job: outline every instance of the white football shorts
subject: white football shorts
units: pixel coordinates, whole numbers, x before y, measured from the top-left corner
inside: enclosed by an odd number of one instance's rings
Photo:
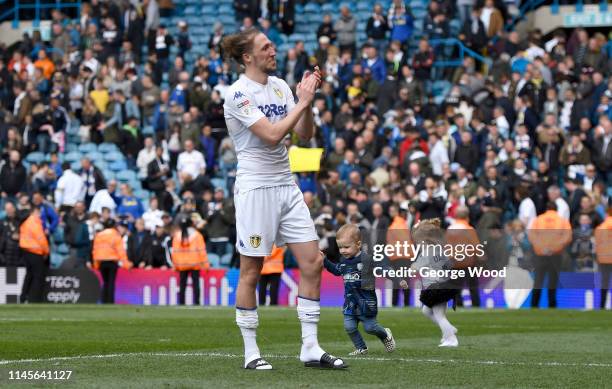
[[[302,193],[297,185],[288,185],[269,187],[265,187],[241,191],[236,184],[234,191],[234,198],[236,213],[236,220],[237,236],[236,247],[238,252],[244,255],[262,257],[271,255],[273,243],[279,248],[289,243],[300,243],[319,240],[308,207],[304,201]]]

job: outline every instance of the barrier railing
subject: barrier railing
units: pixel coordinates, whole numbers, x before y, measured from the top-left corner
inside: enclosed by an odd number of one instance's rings
[[[78,14],[80,14],[81,4],[81,0],[78,0],[74,2],[62,2],[58,0],[51,2],[43,2],[40,0],[34,0],[34,2],[23,2],[23,0],[14,0],[13,6],[3,12],[0,16],[0,22],[8,19],[12,19],[12,28],[19,28],[20,19],[19,12],[21,10],[34,10],[34,16],[33,23],[34,27],[38,27],[41,19],[41,10],[50,9],[55,9],[59,10],[64,9],[72,9],[76,8]]]
[[[463,42],[456,38],[449,38],[445,39],[433,39],[429,40],[429,44],[434,48],[438,46],[443,46],[446,48],[453,48],[453,46],[458,49],[457,54],[459,58],[451,58],[437,59],[434,63],[434,67],[454,67],[461,66],[466,55],[484,63],[489,66],[492,64],[492,60],[470,49],[463,44]]]

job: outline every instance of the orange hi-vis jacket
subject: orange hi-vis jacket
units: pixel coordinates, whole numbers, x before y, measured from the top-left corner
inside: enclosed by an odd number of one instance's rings
[[[404,254],[404,244],[406,241],[409,246],[412,242],[410,231],[407,225],[407,220],[399,216],[395,216],[392,222],[387,231],[386,243],[389,245],[397,246],[395,245],[399,242],[400,249],[400,253],[394,251],[396,255],[389,256],[390,260],[406,259],[408,260],[413,259],[414,254],[410,248],[407,256],[398,254]]]
[[[603,223],[598,226],[595,231],[595,236],[596,254],[598,263],[603,264],[612,264],[612,216],[607,216]]]
[[[172,253],[171,255],[174,266],[178,271],[195,270],[208,269],[209,265],[204,238],[198,231],[193,228],[189,228],[189,236],[187,241],[183,243],[182,238],[182,234],[180,230],[175,233],[172,240]]]
[[[19,247],[24,250],[31,253],[43,256],[47,256],[49,253],[49,244],[45,234],[42,222],[39,216],[31,215],[20,225],[19,238]]]
[[[116,228],[107,228],[96,234],[94,238],[93,245],[92,257],[94,264],[94,268],[98,269],[101,261],[114,261],[116,262],[121,261],[124,268],[130,269],[132,263],[128,260],[122,236]]]
[[[475,265],[478,259],[475,255],[468,257],[466,254],[467,247],[471,246],[469,252],[474,253],[476,249],[476,246],[480,244],[480,240],[474,227],[470,225],[468,221],[463,219],[456,219],[447,229],[445,235],[446,243],[453,246],[453,252],[456,254],[454,259],[457,261],[455,268],[465,268]],[[466,256],[462,260],[460,255]]]
[[[261,272],[262,275],[274,274],[278,274],[284,272],[284,257],[285,249],[277,247],[274,244],[271,255],[264,258],[263,266]]]
[[[548,256],[561,253],[572,240],[572,231],[570,223],[559,215],[555,210],[548,210],[534,219],[528,229],[528,239],[532,245],[536,255],[541,256]]]

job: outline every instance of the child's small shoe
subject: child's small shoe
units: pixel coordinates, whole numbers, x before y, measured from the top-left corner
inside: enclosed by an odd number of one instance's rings
[[[387,338],[382,341],[385,347],[386,352],[390,353],[394,351],[396,347],[396,343],[394,339],[391,331],[389,328],[385,328],[385,330],[387,334]]]
[[[357,349],[353,351],[348,354],[350,356],[367,355],[368,351],[368,349],[367,347],[362,349]]]

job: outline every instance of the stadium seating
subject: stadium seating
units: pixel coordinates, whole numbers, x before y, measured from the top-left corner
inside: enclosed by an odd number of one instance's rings
[[[28,154],[26,158],[26,161],[29,163],[34,163],[38,164],[44,161],[45,160],[45,156],[43,153],[39,152],[33,152],[29,154]]]

